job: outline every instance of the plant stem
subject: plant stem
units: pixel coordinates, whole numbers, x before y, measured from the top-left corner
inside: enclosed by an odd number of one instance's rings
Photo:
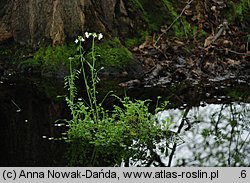
[[[93,107],[92,100],[93,98],[91,94],[87,78],[84,68],[84,61],[85,59],[83,55],[81,41],[80,43],[80,56],[82,73],[84,78],[84,82],[86,89],[89,101],[89,104],[92,111],[94,110]]]
[[[70,91],[70,101],[72,102],[72,106],[74,102],[74,96],[73,87],[72,89],[73,85],[74,75],[72,69],[72,62],[70,59],[70,78],[68,79],[69,83]]]
[[[91,52],[92,56],[92,65],[91,70],[92,78],[91,76],[92,80],[92,84],[93,94],[93,98],[94,106],[96,111],[95,112],[93,111],[94,112],[96,116],[96,120],[100,119],[99,118],[99,115],[97,103],[96,94],[97,93],[96,89],[97,73],[95,72],[95,68],[96,54],[94,48],[95,50],[95,37],[93,36],[92,44],[92,48]]]

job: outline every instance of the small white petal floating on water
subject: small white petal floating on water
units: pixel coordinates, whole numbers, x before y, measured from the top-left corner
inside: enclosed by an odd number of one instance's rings
[[[57,124],[53,124],[55,125],[53,126],[60,127],[65,125],[63,123],[59,124],[61,123]]]

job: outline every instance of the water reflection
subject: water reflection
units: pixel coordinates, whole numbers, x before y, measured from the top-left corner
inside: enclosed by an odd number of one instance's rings
[[[53,86],[53,92],[55,92],[56,84],[48,82],[44,83],[38,80],[34,80],[30,81],[28,77],[24,79],[12,80],[5,80],[0,86],[0,125],[1,123],[0,134],[1,138],[0,145],[1,150],[0,153],[0,166],[59,166],[64,164],[63,156],[64,154],[62,147],[65,149],[65,144],[61,141],[49,141],[47,137],[56,136],[60,130],[54,128],[54,121],[57,119],[65,116],[65,109],[60,101],[56,101],[51,94],[46,92],[47,88]],[[46,88],[42,88],[46,85]]]
[[[171,85],[169,88],[138,88],[127,91],[127,95],[135,98],[156,100],[157,96],[162,96],[164,100],[170,100],[171,103],[169,107],[174,108],[165,111],[158,116],[159,120],[168,117],[174,122],[171,127],[172,131],[170,135],[173,139],[162,139],[162,140],[153,156],[149,157],[143,162],[138,162],[131,161],[131,166],[223,166],[250,166],[250,107],[249,84],[238,85],[238,83],[220,83],[216,85],[206,84],[201,86],[197,85],[191,87]],[[52,80],[47,81],[23,79],[18,78],[17,80],[10,81],[0,81],[0,121],[1,125],[0,132],[1,139],[0,144],[1,151],[0,156],[0,166],[65,166],[71,163],[65,157],[65,153],[71,150],[66,148],[66,144],[64,140],[65,135],[65,124],[61,123],[53,123],[58,119],[63,119],[67,117],[67,110],[64,104],[56,99],[63,88],[63,83],[58,83]],[[112,82],[108,80],[102,83],[100,92],[103,96],[110,90],[119,95],[124,95],[123,89],[113,87],[118,85],[119,81]],[[98,164],[110,166],[109,160],[115,159],[111,156],[103,157]],[[78,154],[87,148],[80,145],[72,149]],[[107,98],[105,105],[113,105],[114,101],[113,98]],[[232,101],[243,101],[246,103],[236,103]],[[79,162],[78,155],[73,157]]]
[[[173,160],[172,166],[250,166],[250,104],[242,103],[232,103],[230,104],[212,104],[202,107],[194,107],[190,109],[187,115],[187,118],[191,124],[191,129],[187,130],[188,131],[182,130],[179,134],[185,142],[184,144],[177,146]],[[160,118],[170,117],[175,122],[175,126],[171,126],[175,132],[183,119],[183,111],[178,109],[173,109],[164,112],[160,116]],[[162,160],[165,164],[169,163],[169,157],[162,157]]]

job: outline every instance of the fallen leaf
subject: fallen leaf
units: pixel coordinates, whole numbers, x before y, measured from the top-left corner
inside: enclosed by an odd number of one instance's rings
[[[210,35],[212,36],[210,36],[205,39],[204,46],[205,48],[211,45],[213,41],[214,37],[215,36]]]

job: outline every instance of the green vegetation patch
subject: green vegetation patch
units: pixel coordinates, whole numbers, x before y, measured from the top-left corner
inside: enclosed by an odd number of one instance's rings
[[[21,64],[22,69],[25,70],[28,68],[32,68],[38,72],[47,73],[52,73],[52,75],[56,74],[59,69],[63,67],[69,69],[69,63],[68,58],[75,53],[75,45],[66,45],[54,47],[50,46],[44,46],[39,48],[34,54],[33,58],[30,58],[23,62]],[[75,68],[77,64],[75,62]]]
[[[250,19],[250,1],[248,0],[241,0],[236,2],[231,0],[228,3],[228,8],[223,11],[223,15],[228,19],[230,23],[234,22],[238,22],[243,28],[245,31],[249,31]]]
[[[132,53],[125,47],[123,46],[118,38],[113,38],[109,40],[108,40],[103,43],[96,46],[95,49],[97,57],[96,67],[99,68],[103,67],[106,68],[115,68],[122,69],[127,67],[133,57]],[[88,57],[91,57],[90,53]]]
[[[152,3],[152,1],[148,0],[131,0],[128,2],[132,4],[130,5],[133,6],[135,10],[136,11],[140,10],[146,23],[148,24],[148,28],[150,32],[153,32],[158,30],[160,25],[168,19],[168,13],[166,8],[164,7],[163,2],[164,1],[159,1]]]
[[[128,47],[132,47],[140,44],[144,41],[146,36],[151,35],[157,32],[158,34],[161,29],[163,31],[169,29],[166,34],[170,36],[183,37],[192,36],[193,28],[187,20],[185,16],[181,17],[176,21],[180,13],[176,10],[181,7],[185,7],[185,2],[181,2],[181,5],[175,1],[171,0],[157,0],[153,2],[149,0],[129,0],[128,2],[132,13],[136,11],[136,15],[141,16],[145,23],[146,27],[142,29],[138,29],[134,37],[125,40],[125,45]],[[171,26],[171,28],[168,27]]]

